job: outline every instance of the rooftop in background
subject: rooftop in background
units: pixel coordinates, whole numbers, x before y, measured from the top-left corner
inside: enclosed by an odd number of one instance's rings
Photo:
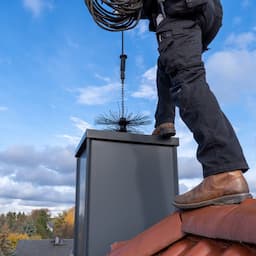
[[[256,255],[256,238],[255,234],[256,226],[256,199],[247,199],[242,204],[234,205],[210,206],[194,210],[174,213],[130,240],[112,244],[110,256],[189,256],[208,256],[212,255],[217,256],[244,256]]]
[[[17,247],[15,256],[73,256],[73,239],[65,239],[61,240],[56,245],[56,239],[54,240],[48,239],[45,239],[41,240],[23,240],[19,241]]]

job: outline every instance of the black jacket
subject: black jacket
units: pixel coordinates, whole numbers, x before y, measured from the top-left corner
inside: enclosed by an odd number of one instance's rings
[[[203,46],[204,50],[206,50],[211,41],[214,39],[220,28],[222,24],[222,18],[223,14],[221,2],[220,0],[164,0],[164,8],[167,16],[175,18],[191,18],[196,19],[201,27],[202,31],[202,38]],[[149,30],[152,31],[156,31],[155,19],[159,12],[157,0],[143,0],[143,8],[142,19],[150,19]]]
[[[165,0],[164,3],[164,7],[166,14],[167,15],[171,17],[190,17],[195,14],[199,12],[201,7],[209,1],[213,1],[211,0]],[[150,30],[155,32],[154,19],[157,15],[159,12],[158,3],[157,5],[158,0],[144,0],[143,2],[143,6],[142,19],[149,19],[150,21]]]
[[[148,19],[150,23],[149,24],[149,30],[152,31],[156,31],[155,20],[156,17],[158,13],[158,7],[157,0],[143,0],[143,8],[142,12],[141,19]]]

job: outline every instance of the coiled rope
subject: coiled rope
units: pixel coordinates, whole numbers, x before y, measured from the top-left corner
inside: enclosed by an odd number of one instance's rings
[[[138,23],[140,19],[143,5],[143,0],[84,0],[87,7],[94,20],[100,27],[109,31],[122,31],[134,28]]]

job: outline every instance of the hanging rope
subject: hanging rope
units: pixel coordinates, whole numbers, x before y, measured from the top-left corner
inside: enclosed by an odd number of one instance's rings
[[[120,64],[120,71],[121,87],[121,116],[124,117],[124,113],[125,109],[124,104],[124,88],[125,72],[125,67],[127,56],[128,55],[124,54],[124,33],[122,30],[122,49],[120,57],[121,61]]]
[[[102,28],[111,31],[122,31],[134,28],[138,23],[140,19],[143,5],[143,0],[84,0],[85,3],[95,22]]]
[[[127,114],[125,110],[124,84],[125,78],[125,68],[127,56],[124,52],[124,33],[122,30],[122,42],[120,60],[120,68],[121,90],[121,112],[119,109],[119,113],[117,113],[110,111],[109,114],[103,114],[99,116],[96,120],[96,124],[109,126],[108,127],[112,130],[113,130],[121,132],[138,132],[137,128],[136,127],[150,124],[151,122],[148,116],[142,115],[143,114],[138,114],[134,115],[133,113],[129,113]]]

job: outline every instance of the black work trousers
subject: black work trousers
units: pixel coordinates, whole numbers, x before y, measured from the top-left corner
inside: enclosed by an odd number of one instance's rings
[[[222,111],[214,95],[210,89],[206,81],[204,64],[202,60],[202,54],[203,48],[201,28],[196,21],[188,19],[171,19],[167,18],[157,27],[157,33],[161,33],[159,45],[159,52],[157,78],[158,102],[155,117],[156,121],[155,126],[165,122],[174,122],[175,112],[175,106],[179,107],[180,116],[192,133],[198,145],[197,154],[197,158],[202,165],[204,177],[215,174],[239,169],[246,171],[248,166],[236,135],[229,121]]]

